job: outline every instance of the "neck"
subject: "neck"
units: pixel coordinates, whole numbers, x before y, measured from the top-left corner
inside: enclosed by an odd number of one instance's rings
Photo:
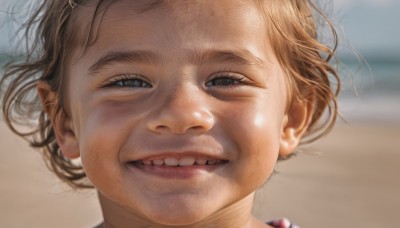
[[[103,213],[104,221],[104,227],[108,228],[133,227],[131,226],[143,228],[147,227],[168,228],[176,227],[187,228],[210,227],[227,227],[234,228],[269,227],[258,221],[251,213],[253,203],[254,193],[235,203],[223,208],[207,217],[191,224],[165,225],[152,221],[147,218],[117,204],[106,197],[99,193],[99,198]]]

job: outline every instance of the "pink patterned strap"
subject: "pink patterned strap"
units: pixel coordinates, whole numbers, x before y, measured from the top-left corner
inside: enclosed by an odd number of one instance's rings
[[[284,218],[282,218],[282,219],[270,221],[271,222],[267,222],[267,224],[275,228],[300,228],[300,227],[296,225],[291,223],[288,219]]]

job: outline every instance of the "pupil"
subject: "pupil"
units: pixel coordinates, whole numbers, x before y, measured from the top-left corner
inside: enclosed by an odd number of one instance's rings
[[[234,79],[226,78],[221,78],[219,80],[218,78],[215,82],[215,85],[230,85],[234,83],[233,80]]]
[[[139,80],[126,80],[124,81],[123,82],[124,86],[129,86],[129,87],[133,86],[135,87],[140,86],[140,82],[137,81]]]

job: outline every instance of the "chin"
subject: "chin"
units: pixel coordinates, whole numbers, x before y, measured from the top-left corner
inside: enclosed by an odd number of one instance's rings
[[[206,207],[205,205],[193,204],[187,204],[187,206],[177,203],[172,204],[168,204],[168,206],[159,206],[153,210],[149,211],[151,213],[146,213],[150,220],[161,225],[176,226],[195,225],[193,224],[199,223],[206,218],[212,214],[215,214],[211,207]],[[194,207],[193,205],[199,205]],[[208,210],[204,210],[205,207]]]

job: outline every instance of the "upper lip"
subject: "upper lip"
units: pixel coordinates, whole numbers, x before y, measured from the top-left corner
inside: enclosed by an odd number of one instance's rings
[[[186,157],[192,157],[196,159],[217,160],[222,160],[227,161],[231,160],[233,155],[226,151],[224,147],[219,142],[213,138],[203,136],[205,137],[191,138],[180,138],[179,140],[171,138],[160,140],[161,139],[156,140],[149,146],[144,146],[140,143],[146,143],[144,142],[134,143],[130,143],[121,148],[121,160],[129,163],[135,161],[146,160],[163,159],[172,157],[178,159]],[[145,142],[149,143],[154,140],[146,139]]]

